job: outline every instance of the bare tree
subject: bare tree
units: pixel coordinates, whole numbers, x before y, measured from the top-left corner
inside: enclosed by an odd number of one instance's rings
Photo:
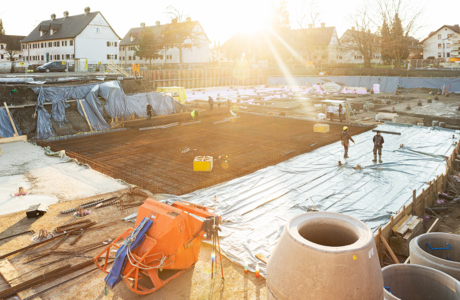
[[[315,43],[314,36],[310,29],[315,28],[315,25],[321,21],[321,12],[319,7],[318,0],[304,0],[299,5],[299,12],[296,16],[296,20],[299,27],[301,31],[301,36],[303,40],[303,45],[302,49],[305,54],[306,61],[313,61],[313,55],[317,53],[317,48]]]
[[[401,21],[403,30],[406,35],[415,35],[423,26],[422,19],[424,11],[423,9],[417,1],[407,0],[373,0],[372,7],[374,8],[371,10],[375,12],[371,19],[374,25],[375,26],[380,28],[385,20],[388,24],[392,23],[396,15],[398,16]]]
[[[189,14],[182,10],[180,10],[171,5],[169,5],[166,9],[166,14],[172,19],[176,19],[178,23],[179,22],[184,22],[189,15]]]
[[[380,51],[380,37],[372,32],[372,22],[370,17],[367,12],[369,9],[363,8],[357,11],[351,18],[352,29],[346,31],[340,42],[341,47],[343,52],[359,53],[363,58],[365,67],[371,67],[371,61]]]

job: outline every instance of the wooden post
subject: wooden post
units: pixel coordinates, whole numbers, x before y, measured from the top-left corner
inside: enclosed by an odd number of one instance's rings
[[[382,253],[380,237],[381,235],[381,227],[379,227],[378,230],[377,236],[378,234],[377,243],[377,250],[380,264],[382,261]]]
[[[417,215],[416,210],[416,191],[414,188],[413,193],[412,199],[413,197],[412,203],[412,207],[413,215]]]
[[[85,110],[83,105],[82,104],[81,99],[78,99],[79,102],[85,117],[91,131],[93,131],[93,129],[88,118]]]
[[[10,113],[10,112],[6,103],[5,101],[4,104],[4,105],[9,118],[13,129],[15,133],[14,134],[13,136],[15,137],[19,136],[15,125]]]
[[[389,253],[393,260],[396,264],[400,263],[396,256],[389,245],[385,238],[381,235],[380,234],[380,239]]]

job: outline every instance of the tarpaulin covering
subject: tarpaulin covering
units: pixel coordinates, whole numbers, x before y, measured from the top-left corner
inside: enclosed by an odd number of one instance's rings
[[[146,234],[151,227],[153,223],[153,221],[146,217],[145,217],[141,223],[135,229],[130,236],[125,239],[122,246],[117,250],[116,257],[113,263],[113,265],[109,273],[105,278],[106,285],[110,288],[113,289],[117,283],[122,280],[122,274],[125,266],[128,259],[128,247],[130,252],[134,250],[141,245],[145,238]]]
[[[15,133],[10,120],[7,112],[5,108],[0,108],[0,137],[6,138],[7,137],[13,137]],[[19,129],[16,122],[12,116],[12,118],[19,136],[23,134],[22,133]]]
[[[456,92],[460,91],[460,78],[415,78],[391,76],[390,77],[372,76],[321,76],[317,77],[272,77],[268,78],[267,84],[272,85],[291,85],[304,86],[308,81],[309,87],[320,82],[325,82],[321,79],[324,78],[334,82],[341,82],[347,86],[366,87],[369,91],[373,86],[373,84],[380,84],[380,92],[386,92],[391,93],[395,92],[398,86],[409,89],[416,88],[420,88],[441,89],[442,86],[451,87],[451,92]]]
[[[103,116],[103,112],[99,96],[106,100],[104,107],[111,118],[126,118],[134,114],[138,117],[147,117],[146,106],[150,104],[157,115],[163,115],[172,114],[178,112],[183,106],[172,97],[158,93],[145,93],[126,96],[119,81],[112,81],[110,82],[73,86],[32,87],[32,89],[38,96],[36,108],[37,116],[37,135],[41,138],[46,138],[54,136],[55,134],[50,121],[50,116],[44,107],[44,102],[52,102],[52,118],[61,128],[67,121],[64,110],[70,106],[65,101],[69,99],[86,99],[81,101],[84,107],[90,123],[94,130],[104,130],[110,128]],[[78,110],[83,117],[85,116],[77,100]]]
[[[134,114],[138,117],[147,117],[147,113],[146,108],[149,103],[151,105],[156,115],[164,115],[173,114],[179,112],[183,105],[179,102],[170,96],[157,93],[142,93],[131,95],[125,95],[119,82],[107,82],[109,83],[100,84],[100,88],[99,95],[107,100],[104,108],[113,119],[117,116],[120,118],[125,118]]]
[[[344,161],[343,157],[344,151],[340,141],[248,175],[211,187],[180,196],[166,195],[167,203],[184,200],[209,207],[214,207],[214,196],[217,196],[217,213],[222,215],[223,220],[221,246],[226,256],[231,260],[243,265],[245,257],[251,263],[250,268],[254,269],[257,261],[254,257],[258,252],[269,257],[285,226],[290,219],[307,211],[315,205],[319,211],[344,213],[364,221],[374,231],[389,221],[390,217],[411,201],[413,190],[417,190],[417,195],[434,178],[445,171],[445,156],[449,156],[454,149],[453,142],[458,140],[459,136],[458,132],[446,129],[388,124],[376,128],[385,131],[401,132],[401,136],[382,133],[385,139],[382,158],[384,163],[374,165],[372,150],[374,132],[369,131],[353,137],[356,143],[350,146],[349,153],[350,158]],[[344,166],[338,167],[338,160],[344,162]],[[261,265],[261,274],[265,273],[265,267]],[[363,170],[353,169],[359,164]]]

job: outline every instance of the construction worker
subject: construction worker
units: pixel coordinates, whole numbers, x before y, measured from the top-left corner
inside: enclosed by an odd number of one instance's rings
[[[344,158],[348,158],[348,153],[349,143],[350,139],[353,143],[355,143],[353,139],[351,137],[348,131],[348,127],[346,126],[344,126],[341,135],[341,142],[344,147],[344,152],[345,150],[344,157]]]
[[[333,121],[334,111],[335,113],[335,108],[333,104],[331,103],[328,108],[327,112],[328,116],[330,119],[330,121]]]
[[[214,110],[213,109],[213,106],[214,102],[212,97],[210,95],[208,98],[208,102],[210,107],[210,111]]]
[[[339,108],[338,111],[340,122],[342,122],[343,109],[342,104],[339,104]]]
[[[380,131],[377,131],[377,132],[373,139],[374,145],[373,151],[374,157],[373,162],[377,162],[377,153],[378,151],[379,159],[379,163],[382,163],[381,154],[382,156],[382,147],[384,142],[384,138],[380,135]]]
[[[153,108],[152,107],[150,104],[148,104],[146,109],[147,111],[148,118],[151,119],[152,115]]]
[[[194,121],[198,121],[199,117],[199,111],[196,109],[194,109],[191,113],[191,115]]]

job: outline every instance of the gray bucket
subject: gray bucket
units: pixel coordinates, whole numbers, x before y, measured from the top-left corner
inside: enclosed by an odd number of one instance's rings
[[[393,264],[382,269],[384,284],[384,300],[436,300],[460,300],[460,282],[454,278],[438,270],[423,266],[408,264]]]

